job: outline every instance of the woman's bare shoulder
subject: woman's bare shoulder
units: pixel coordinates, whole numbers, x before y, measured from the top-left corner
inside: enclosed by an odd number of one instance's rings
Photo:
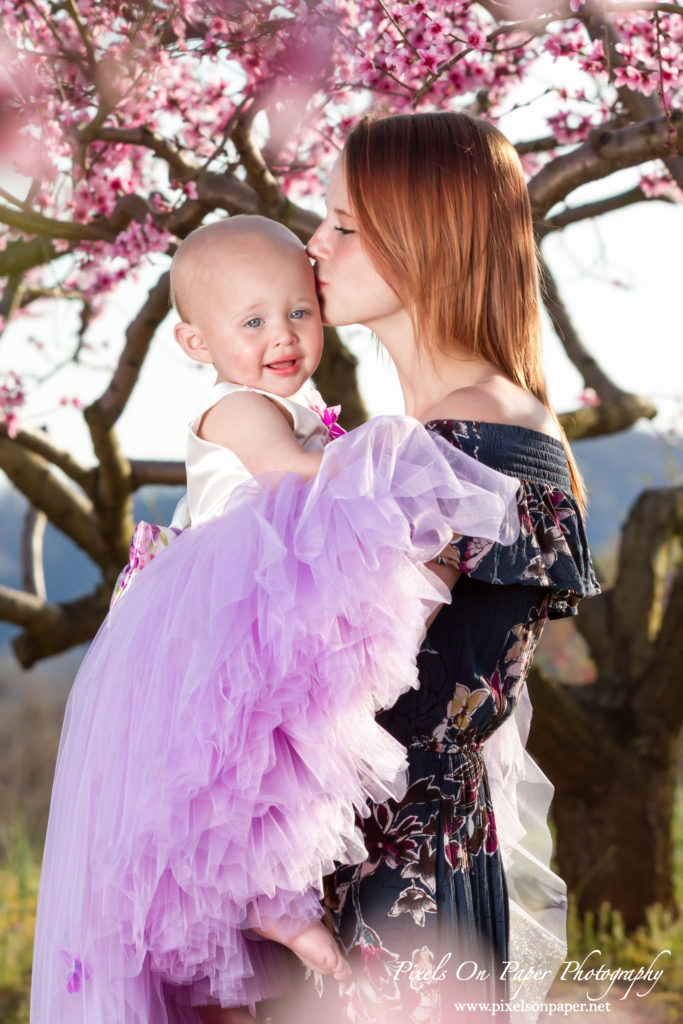
[[[523,388],[501,377],[489,383],[469,386],[453,390],[428,411],[424,421],[443,419],[486,422],[519,426],[534,430],[561,439],[557,423],[542,402]]]

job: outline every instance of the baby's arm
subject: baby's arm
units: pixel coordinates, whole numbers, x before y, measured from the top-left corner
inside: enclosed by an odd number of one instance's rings
[[[199,429],[199,437],[224,446],[233,451],[252,475],[271,472],[291,472],[309,479],[316,474],[322,458],[322,452],[305,452],[294,435],[291,420],[285,410],[263,394],[251,391],[239,391],[226,396],[204,414]]]

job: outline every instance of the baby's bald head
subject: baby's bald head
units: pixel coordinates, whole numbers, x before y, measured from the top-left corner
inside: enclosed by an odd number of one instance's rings
[[[296,256],[307,260],[304,247],[298,238],[282,224],[265,217],[254,215],[237,215],[199,228],[189,234],[180,244],[171,262],[170,279],[172,304],[183,321],[194,322],[198,311],[210,298],[206,291],[219,284],[218,268],[228,271],[232,261],[243,266],[245,260],[259,261],[261,257],[280,255],[286,258]]]

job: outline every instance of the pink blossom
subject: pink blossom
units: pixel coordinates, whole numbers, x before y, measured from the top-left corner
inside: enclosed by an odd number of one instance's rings
[[[589,407],[596,406],[601,404],[601,399],[593,388],[587,386],[581,393],[578,399],[582,405]]]

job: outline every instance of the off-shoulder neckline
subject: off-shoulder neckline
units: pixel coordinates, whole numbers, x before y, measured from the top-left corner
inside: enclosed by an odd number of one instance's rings
[[[438,424],[459,423],[477,425],[481,427],[493,427],[497,429],[509,429],[515,431],[523,431],[529,434],[534,435],[540,439],[558,446],[564,450],[564,443],[559,439],[546,433],[522,425],[490,421],[468,419],[455,417],[447,418],[431,419],[423,424],[426,428],[433,424]]]

